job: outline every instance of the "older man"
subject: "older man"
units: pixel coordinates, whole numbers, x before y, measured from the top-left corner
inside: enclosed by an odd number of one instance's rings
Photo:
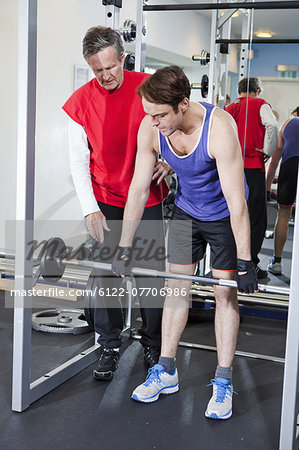
[[[109,249],[104,262],[110,262],[119,236],[127,194],[133,176],[137,146],[137,134],[140,123],[144,116],[141,102],[137,94],[137,87],[149,76],[142,73],[130,72],[123,70],[125,51],[120,34],[110,28],[97,26],[88,30],[83,40],[83,55],[96,77],[74,92],[62,108],[69,116],[69,142],[71,170],[75,186],[89,232],[94,239]],[[95,311],[95,329],[99,336],[98,341],[103,348],[97,368],[92,372],[96,380],[111,380],[119,362],[120,335],[123,325],[123,316],[117,296],[113,296],[112,292],[119,293],[120,284],[118,279],[103,279],[108,296],[99,298],[100,306]],[[165,182],[161,181],[169,169],[166,164],[155,165],[148,199],[142,219],[154,221],[156,227],[148,226],[146,239],[164,242],[161,204],[168,191]],[[141,343],[144,347],[146,363],[151,367],[157,362],[160,349],[160,338],[161,308],[145,307],[145,299],[141,296],[140,300],[143,323],[140,330]],[[158,280],[148,280],[148,285],[156,287],[159,293],[162,283]],[[159,304],[159,298],[155,298],[155,305]]]

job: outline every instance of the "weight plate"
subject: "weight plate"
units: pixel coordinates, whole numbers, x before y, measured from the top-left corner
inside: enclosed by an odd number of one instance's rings
[[[80,309],[51,309],[37,312],[32,314],[32,328],[37,331],[41,331],[53,333],[68,334],[82,334],[91,331],[92,327],[88,324],[84,315],[84,311]]]
[[[123,26],[122,35],[125,42],[133,42],[136,38],[136,23],[132,20],[128,19],[124,22]]]
[[[202,77],[201,82],[201,94],[203,98],[206,98],[208,94],[208,90],[209,80],[208,76],[205,73]]]
[[[62,261],[66,256],[66,247],[64,241],[60,238],[56,237],[48,240],[40,260],[40,271],[42,276],[45,281],[52,283],[59,281],[63,274],[65,269],[65,265]]]
[[[135,54],[131,53],[133,54],[127,54],[124,61],[123,69],[126,70],[130,71],[134,71],[135,65]]]

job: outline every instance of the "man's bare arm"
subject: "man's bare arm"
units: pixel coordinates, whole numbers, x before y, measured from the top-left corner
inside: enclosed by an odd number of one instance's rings
[[[237,249],[237,257],[243,260],[251,260],[250,245],[250,229],[247,205],[245,197],[244,176],[244,172],[241,148],[239,143],[236,125],[234,121],[230,115],[224,111],[216,109],[214,115],[211,129],[210,144],[210,154],[215,158],[222,190],[228,205],[230,215],[231,225],[235,240]]]
[[[283,132],[284,129],[286,125],[290,120],[289,118],[283,125],[280,130],[278,136],[276,147],[275,151],[273,155],[267,171],[266,184],[267,191],[271,191],[271,185],[273,181],[277,167],[282,155],[283,145],[284,147],[284,141],[282,136]]]
[[[124,215],[121,238],[119,244],[122,247],[130,247],[136,230],[142,217],[149,194],[150,185],[152,180],[153,172],[157,158],[157,132],[153,129],[148,117],[145,117],[140,126],[138,134],[138,147],[136,159],[134,175],[131,183],[125,208]]]

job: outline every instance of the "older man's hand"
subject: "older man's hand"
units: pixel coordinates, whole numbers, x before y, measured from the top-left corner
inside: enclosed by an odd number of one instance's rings
[[[166,162],[162,161],[158,161],[155,166],[154,169],[152,179],[152,181],[157,180],[157,185],[159,185],[164,178],[169,175],[175,172],[173,170]]]
[[[97,211],[95,212],[90,214],[85,217],[87,228],[91,236],[97,241],[101,243],[105,242],[104,241],[104,230],[106,231],[110,231],[106,221],[106,217],[104,215],[101,211]]]

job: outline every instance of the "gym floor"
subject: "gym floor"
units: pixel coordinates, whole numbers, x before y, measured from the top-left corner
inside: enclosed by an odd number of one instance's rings
[[[216,352],[179,347],[177,359],[180,381],[180,392],[169,396],[161,396],[158,402],[150,404],[140,404],[130,399],[130,394],[136,386],[144,381],[146,373],[143,361],[143,352],[138,340],[126,340],[122,347],[120,365],[111,383],[92,380],[91,366],[31,405],[28,409],[21,413],[11,411],[12,341],[13,310],[4,306],[4,292],[0,292],[0,337],[1,359],[0,375],[1,379],[0,398],[0,447],[7,449],[48,449],[58,447],[64,449],[88,449],[161,450],[175,448],[182,450],[255,449],[271,450],[278,449],[284,365],[282,363],[236,356],[234,364],[234,388],[239,395],[234,395],[233,416],[229,421],[217,421],[205,419],[204,412],[213,388],[206,386],[213,377],[216,364]],[[92,345],[94,338],[93,333],[78,335],[59,335],[32,331],[32,344],[31,379],[35,379]],[[243,314],[237,349],[248,352],[284,357],[286,321]],[[212,321],[200,321],[191,317],[181,341],[215,346],[215,341]],[[291,227],[284,254],[284,274],[280,277],[270,275],[264,282],[272,285],[287,286],[289,282],[293,227]],[[272,253],[273,239],[265,239],[261,259],[261,267],[265,267]],[[41,299],[33,306],[40,308],[42,304]],[[66,301],[65,307],[74,307]]]

